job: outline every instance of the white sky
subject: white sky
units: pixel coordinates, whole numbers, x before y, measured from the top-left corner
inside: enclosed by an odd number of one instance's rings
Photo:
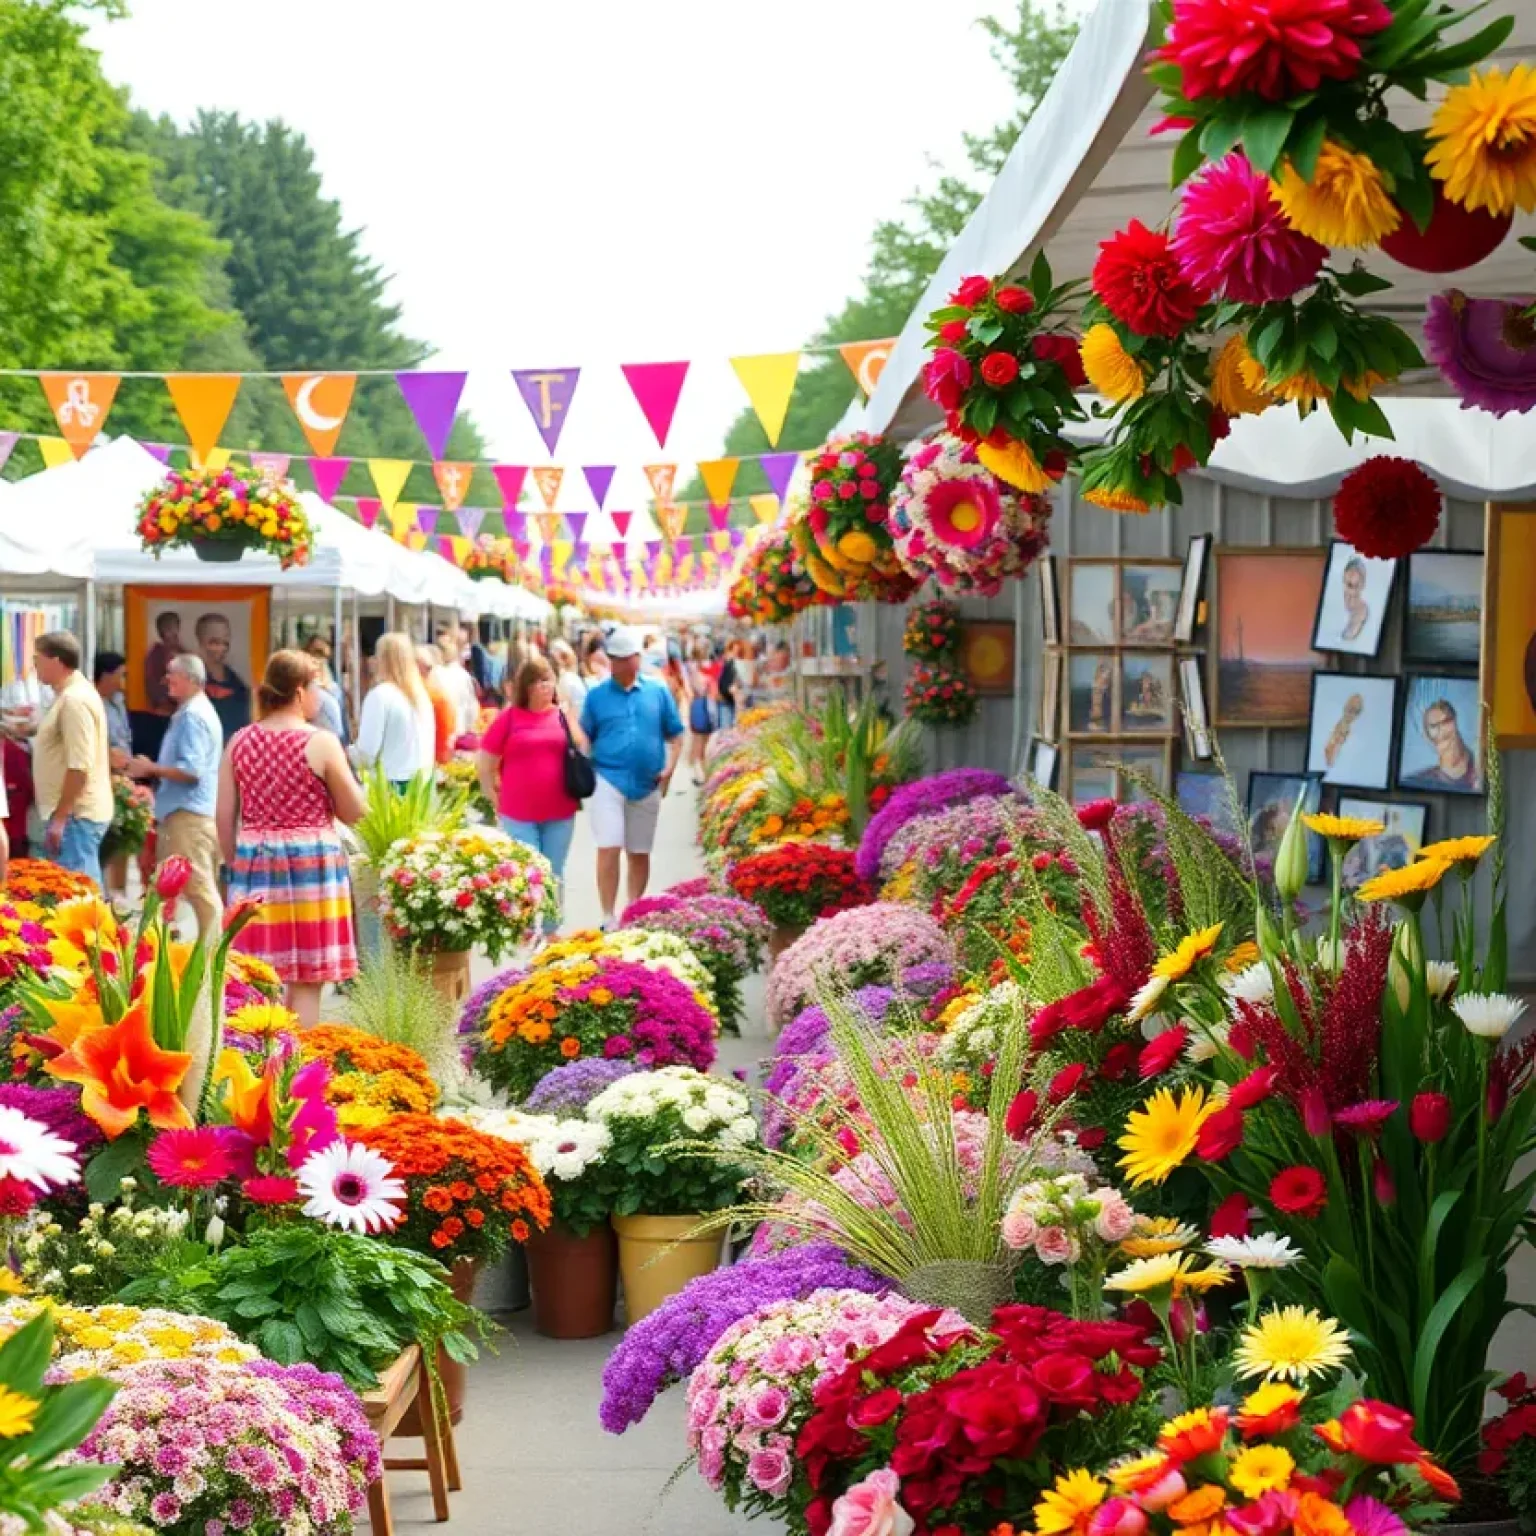
[[[718,454],[724,429],[745,401],[727,357],[794,349],[856,287],[873,225],[930,175],[925,155],[959,166],[962,130],[985,131],[1009,111],[1009,92],[973,19],[985,0],[387,0],[134,0],[130,19],[91,28],[109,78],[129,87],[136,105],[186,121],[199,107],[235,110],[248,119],[279,117],[309,137],[325,188],[388,274],[405,330],[441,348],[431,366],[471,370],[464,403],[503,462],[550,462],[507,370],[578,365],[584,370],[555,461],[567,467],[561,509],[590,507],[582,463],[619,464],[608,508],[635,508],[649,494],[640,466],[661,458],[617,364],[687,358],[693,363],[664,458],[683,465]]]

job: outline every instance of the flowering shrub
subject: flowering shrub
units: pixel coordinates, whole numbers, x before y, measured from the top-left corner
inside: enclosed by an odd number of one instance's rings
[[[210,1318],[116,1304],[82,1307],[18,1296],[0,1303],[0,1328],[14,1331],[46,1308],[55,1319],[54,1358],[49,1373],[55,1380],[76,1380],[98,1375],[120,1375],[149,1362],[181,1362],[189,1369],[204,1369],[218,1365],[236,1365],[259,1358],[257,1349],[239,1339],[227,1326]]]
[[[336,1110],[339,1127],[347,1133],[379,1126],[397,1115],[425,1115],[435,1107],[441,1093],[424,1058],[412,1048],[378,1038],[364,1030],[341,1024],[322,1024],[302,1031],[298,1037],[299,1055],[304,1062],[323,1060],[331,1067],[324,1097]]]
[[[860,878],[871,883],[895,871],[886,869],[882,858],[892,838],[911,821],[949,807],[978,799],[1014,795],[1007,777],[989,770],[958,768],[919,779],[897,788],[886,803],[867,823],[858,848],[856,867]]]
[[[951,656],[959,646],[961,635],[959,611],[954,604],[941,598],[914,605],[909,609],[903,635],[903,650],[906,655],[925,660],[936,661]]]
[[[288,489],[267,478],[246,479],[227,468],[222,470],[169,470],[163,482],[145,493],[139,504],[136,528],[143,548],[158,557],[165,548],[206,543],[267,551],[277,557],[283,569],[308,564],[313,549],[313,532],[301,505]]]
[[[545,857],[495,829],[464,829],[448,832],[422,832],[391,847],[380,866],[380,914],[392,938],[427,951],[457,952],[482,947],[493,961],[527,937],[544,918],[556,915],[556,889],[552,871]]]
[[[495,1260],[510,1242],[524,1242],[535,1227],[542,1230],[550,1221],[550,1195],[533,1164],[520,1146],[473,1127],[425,1114],[396,1114],[355,1136],[393,1163],[393,1173],[407,1187],[403,1219],[384,1239],[432,1256],[449,1266],[462,1259]]]
[[[711,972],[688,941],[677,934],[644,928],[632,928],[603,933],[596,929],[581,930],[547,945],[539,953],[539,963],[553,965],[570,958],[612,959],[645,966],[672,975],[700,997],[702,1006],[713,1009]]]
[[[945,665],[919,662],[913,665],[909,671],[903,694],[905,714],[924,723],[939,725],[964,725],[974,718],[979,707],[979,697],[966,675]]]
[[[49,860],[16,858],[10,861],[7,878],[3,890],[9,903],[27,903],[49,910],[63,902],[86,896],[100,895],[99,888],[89,877],[69,871]]]
[[[873,894],[854,869],[853,852],[812,842],[776,847],[738,860],[730,866],[727,878],[735,894],[756,904],[774,925],[784,928],[806,928],[818,917],[867,903]]]

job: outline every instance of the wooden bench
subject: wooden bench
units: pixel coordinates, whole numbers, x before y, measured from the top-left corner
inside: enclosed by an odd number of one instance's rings
[[[434,1397],[418,1345],[410,1345],[380,1376],[380,1385],[361,1398],[369,1422],[381,1444],[384,1471],[368,1491],[369,1520],[375,1536],[393,1536],[394,1530],[387,1484],[387,1472],[396,1470],[427,1471],[436,1521],[448,1521],[450,1514],[448,1493],[462,1487],[452,1427]],[[392,1458],[387,1455],[388,1444],[412,1406],[417,1405],[425,1455],[415,1458]]]

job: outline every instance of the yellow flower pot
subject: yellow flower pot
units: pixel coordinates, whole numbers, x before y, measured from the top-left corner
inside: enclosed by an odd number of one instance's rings
[[[724,1240],[720,1232],[692,1237],[687,1236],[702,1220],[698,1215],[670,1216],[635,1215],[626,1217],[616,1215],[611,1218],[618,1240],[620,1274],[624,1291],[626,1320],[631,1325],[650,1314],[694,1279],[712,1272],[719,1264]]]

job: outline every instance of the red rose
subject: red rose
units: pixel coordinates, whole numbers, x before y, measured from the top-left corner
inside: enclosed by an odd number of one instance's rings
[[[970,363],[957,352],[949,348],[939,348],[925,366],[924,373],[925,390],[931,399],[946,411],[958,411],[973,380],[973,373]]]
[[[995,388],[1002,388],[1012,383],[1018,376],[1019,366],[1017,359],[1010,353],[995,351],[986,355],[981,362],[980,371],[984,382]]]
[[[941,340],[952,345],[963,343],[968,339],[969,334],[967,322],[960,320],[952,320],[943,324],[940,328],[938,334]]]
[[[979,275],[973,275],[964,279],[950,297],[950,303],[972,309],[992,292],[992,283],[990,279]]]
[[[849,1416],[849,1422],[860,1428],[873,1428],[885,1423],[901,1408],[903,1401],[902,1393],[895,1388],[885,1388],[864,1398],[855,1405]]]
[[[1095,1374],[1091,1362],[1081,1354],[1053,1353],[1042,1356],[1032,1364],[1031,1373],[1038,1388],[1052,1402],[1075,1408],[1092,1409],[1099,1397],[1095,1387]]]
[[[1029,291],[1014,285],[1009,285],[998,290],[995,296],[995,300],[999,308],[1010,314],[1019,315],[1027,315],[1033,310],[1035,300]]]
[[[1036,360],[1053,363],[1062,369],[1069,387],[1075,390],[1085,389],[1088,381],[1081,360],[1078,341],[1071,334],[1039,334],[1031,340],[1031,347]]]

